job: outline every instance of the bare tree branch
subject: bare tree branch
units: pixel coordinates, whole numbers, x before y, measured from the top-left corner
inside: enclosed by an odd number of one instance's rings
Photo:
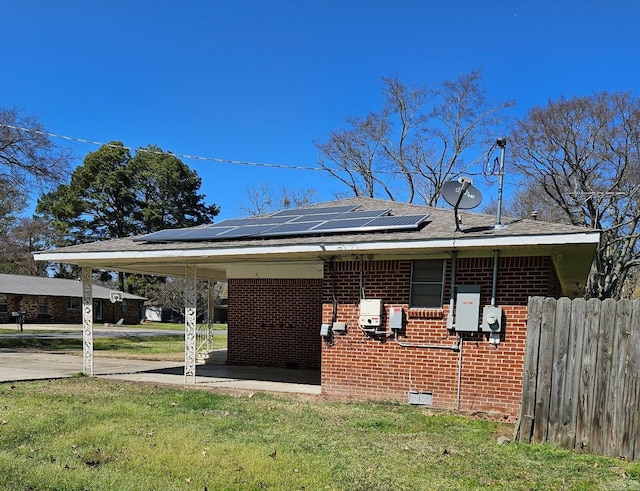
[[[543,108],[534,108],[516,124],[511,137],[514,166],[526,185],[525,194],[529,194],[529,202],[536,200],[543,204],[543,215],[562,213],[562,221],[603,231],[587,286],[587,296],[603,298],[621,296],[629,277],[637,266],[640,255],[639,239],[640,229],[640,100],[628,93],[614,93],[602,92],[591,96],[551,101]]]

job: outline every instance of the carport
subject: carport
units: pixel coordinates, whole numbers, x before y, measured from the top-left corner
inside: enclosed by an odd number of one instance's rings
[[[317,251],[321,250],[316,240],[305,246],[287,246],[281,239],[272,245],[258,248],[249,246],[239,241],[232,243],[195,243],[191,242],[170,244],[137,242],[130,237],[105,242],[66,247],[58,250],[38,252],[34,254],[35,260],[79,265],[82,269],[82,303],[83,373],[88,376],[94,376],[92,274],[93,270],[102,270],[162,276],[183,277],[185,281],[184,327],[185,349],[183,383],[196,384],[197,348],[197,327],[196,294],[198,281],[227,281],[229,274],[273,275],[275,270],[279,276],[289,277],[300,275],[301,268],[318,278],[322,276],[322,262],[317,257]],[[320,335],[316,349],[320,350]],[[295,379],[294,370],[288,370]],[[319,333],[320,317],[317,321]],[[210,311],[213,304],[210,300]]]

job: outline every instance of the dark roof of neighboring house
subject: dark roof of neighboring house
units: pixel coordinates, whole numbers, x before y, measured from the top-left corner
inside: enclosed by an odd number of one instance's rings
[[[0,294],[8,294],[57,297],[82,297],[82,282],[77,280],[65,279],[46,277],[29,276],[5,274],[0,274]],[[92,292],[93,299],[110,299],[110,292],[114,290],[98,285],[93,285]],[[134,300],[144,300],[144,297],[133,295],[125,292],[122,298]]]

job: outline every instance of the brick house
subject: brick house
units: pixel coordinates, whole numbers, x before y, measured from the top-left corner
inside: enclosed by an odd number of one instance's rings
[[[61,323],[82,323],[81,301],[82,297],[82,283],[76,280],[5,274],[0,274],[0,322],[15,322],[12,312],[26,312],[26,323],[50,322]],[[103,286],[93,285],[92,289],[94,322],[115,323],[121,319],[127,324],[138,324],[141,320],[141,306],[145,298],[125,293],[121,302],[112,303],[110,297],[111,290]]]
[[[165,275],[186,275],[191,267],[197,278],[228,282],[228,364],[320,370],[323,395],[336,398],[397,400],[430,404],[435,407],[500,413],[512,419],[517,414],[521,394],[528,297],[533,296],[581,296],[600,233],[591,229],[524,219],[505,219],[497,227],[494,216],[460,211],[458,227],[450,210],[364,198],[350,198],[260,218],[226,221],[208,226],[159,232],[151,235],[70,247],[36,254],[36,259],[76,264],[86,267]]]

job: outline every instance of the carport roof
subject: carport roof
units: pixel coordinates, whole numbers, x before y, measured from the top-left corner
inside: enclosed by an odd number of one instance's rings
[[[235,262],[293,261],[326,259],[330,257],[359,254],[416,256],[434,254],[448,254],[452,251],[477,256],[490,255],[496,250],[505,255],[548,255],[554,257],[563,288],[584,282],[600,236],[599,231],[582,227],[529,219],[502,218],[503,227],[495,227],[496,217],[491,215],[460,211],[460,230],[456,231],[454,210],[366,198],[357,197],[314,205],[319,207],[352,205],[363,211],[368,210],[389,209],[392,215],[428,214],[428,218],[418,230],[400,231],[396,230],[359,232],[355,231],[286,237],[258,237],[210,241],[145,242],[140,236],[84,244],[35,253],[35,260],[58,262],[124,271],[164,275],[183,275],[185,264],[195,264],[201,277],[213,279],[224,279],[226,265]]]

